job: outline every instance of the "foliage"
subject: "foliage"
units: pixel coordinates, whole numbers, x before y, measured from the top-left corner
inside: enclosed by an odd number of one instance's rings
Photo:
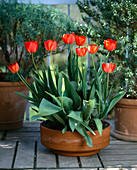
[[[114,82],[112,82],[117,88],[117,86],[121,86],[121,88],[126,89],[128,93],[127,93],[126,97],[137,98],[137,7],[136,0],[123,0],[125,1],[117,0],[83,0],[83,2],[79,1],[77,3],[81,13],[82,13],[83,20],[86,22],[86,27],[82,27],[80,28],[83,33],[91,38],[92,43],[96,43],[98,44],[102,43],[102,40],[105,39],[109,38],[117,40],[118,43],[117,50],[114,51],[113,54],[112,58],[118,66],[119,72],[118,70],[116,75],[115,73],[115,78],[113,77]],[[99,58],[101,54],[104,55],[106,51],[103,51],[98,54]],[[129,35],[126,34],[129,32]],[[129,29],[129,31],[126,30]],[[99,38],[102,37],[102,39]]]
[[[25,52],[24,43],[25,41],[29,41],[31,40],[39,42],[39,49],[36,54],[34,54],[35,59],[36,63],[42,62],[48,53],[44,49],[44,44],[43,42],[49,39],[55,40],[59,43],[61,39],[61,35],[67,32],[73,32],[77,33],[77,28],[76,23],[72,20],[66,15],[57,9],[50,7],[40,5],[17,3],[17,0],[9,1],[2,0],[2,3],[0,5],[0,61],[0,65],[8,67],[8,65],[16,61],[20,64],[20,72],[25,78],[29,74],[33,67],[30,58],[30,54]],[[5,81],[18,81],[19,79],[17,75],[9,73]],[[59,47],[57,52],[61,52],[64,48],[61,43]]]

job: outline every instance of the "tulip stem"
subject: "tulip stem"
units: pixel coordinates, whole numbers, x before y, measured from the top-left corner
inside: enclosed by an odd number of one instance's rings
[[[106,63],[109,56],[110,52],[111,51],[108,51],[108,53],[106,57]]]
[[[54,66],[52,56],[52,51],[50,51],[50,59],[52,67],[53,72],[54,70]]]
[[[96,70],[94,60],[93,55],[92,53],[92,61],[94,69],[95,72]]]
[[[84,72],[83,68],[82,57],[81,58],[81,62],[82,72],[83,77],[84,76]]]
[[[32,54],[32,58],[33,64],[35,68],[37,73],[40,77],[42,79],[43,81],[43,79],[39,72],[38,71],[37,67],[35,63],[33,53]]]
[[[109,85],[109,72],[107,75],[107,81],[106,94],[106,99],[105,104],[107,101],[107,97]]]

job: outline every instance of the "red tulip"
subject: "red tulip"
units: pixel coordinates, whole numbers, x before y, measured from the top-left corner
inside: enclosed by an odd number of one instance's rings
[[[102,70],[107,73],[112,73],[114,70],[116,66],[117,65],[115,65],[112,63],[103,63],[102,66]]]
[[[72,44],[75,40],[75,34],[74,33],[68,34],[69,33],[65,34],[62,36],[61,36],[63,41],[64,41],[65,44]]]
[[[117,41],[113,41],[112,39],[106,39],[108,40],[104,40],[104,45],[107,50],[112,51],[116,49],[117,45]]]
[[[94,44],[92,45],[87,45],[88,52],[92,54],[97,52],[99,48],[100,47],[96,47],[98,46]]]
[[[79,56],[85,56],[87,52],[87,48],[85,47],[81,48],[76,48],[76,54]]]
[[[48,40],[44,42],[45,47],[47,51],[55,51],[57,47],[57,41],[49,40]]]
[[[81,46],[83,46],[84,45],[86,40],[85,36],[80,36],[76,35],[75,37],[76,45]]]
[[[24,44],[27,51],[27,52],[31,53],[35,53],[37,51],[38,47],[38,42],[36,41],[28,41],[30,42],[25,42]]]
[[[8,67],[11,72],[14,73],[18,72],[19,70],[19,66],[17,62],[14,63],[10,65],[8,66],[10,67]]]

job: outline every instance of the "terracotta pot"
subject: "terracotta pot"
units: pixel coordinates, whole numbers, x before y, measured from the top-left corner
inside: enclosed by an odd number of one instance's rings
[[[68,156],[86,156],[95,154],[99,152],[99,150],[108,146],[110,142],[110,135],[111,127],[109,123],[109,126],[103,130],[101,137],[96,129],[95,133],[97,135],[94,135],[89,131],[86,132],[90,135],[91,139],[92,137],[93,147],[91,147],[87,146],[87,144],[83,136],[82,136],[77,132],[72,132],[68,131],[63,134],[62,132],[57,130],[49,129],[41,125],[40,126],[41,140],[41,144],[47,147],[48,148],[52,149],[54,153],[61,155]]]
[[[26,86],[25,86],[23,82],[0,82],[0,118],[0,130],[5,130],[16,129],[22,127],[24,116],[24,114],[26,107],[28,101],[22,97],[21,97],[13,92],[19,92],[27,96],[29,95],[29,91]]]
[[[116,104],[115,109],[115,127],[112,133],[112,136],[117,138],[120,139],[130,141],[137,141],[137,99],[125,99],[123,98]]]

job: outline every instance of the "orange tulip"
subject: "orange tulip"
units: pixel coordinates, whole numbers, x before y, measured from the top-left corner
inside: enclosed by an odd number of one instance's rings
[[[81,46],[83,46],[84,45],[86,40],[85,36],[80,36],[76,35],[75,37],[76,45]]]
[[[47,51],[55,51],[57,47],[57,41],[49,40],[48,40],[44,42],[45,47]]]
[[[87,52],[87,48],[85,47],[81,48],[76,48],[76,54],[79,56],[85,56]]]
[[[75,40],[75,34],[74,33],[68,34],[69,33],[65,34],[62,36],[61,36],[63,41],[64,41],[65,44],[72,44]]]
[[[100,47],[96,47],[98,46],[94,44],[92,45],[87,45],[88,52],[92,54],[97,52],[99,48]]]
[[[117,45],[117,41],[113,41],[112,39],[106,39],[108,40],[104,40],[104,45],[105,47],[108,51],[112,51],[116,49]]]
[[[31,53],[35,53],[37,51],[38,47],[38,42],[36,41],[28,41],[30,42],[25,42],[24,44],[27,51],[27,52]]]
[[[103,63],[102,66],[102,70],[107,73],[112,73],[114,70],[116,66],[117,65],[115,65],[112,63]]]
[[[19,70],[19,66],[17,62],[14,63],[10,65],[8,66],[10,67],[8,67],[11,72],[14,73],[18,72]]]

